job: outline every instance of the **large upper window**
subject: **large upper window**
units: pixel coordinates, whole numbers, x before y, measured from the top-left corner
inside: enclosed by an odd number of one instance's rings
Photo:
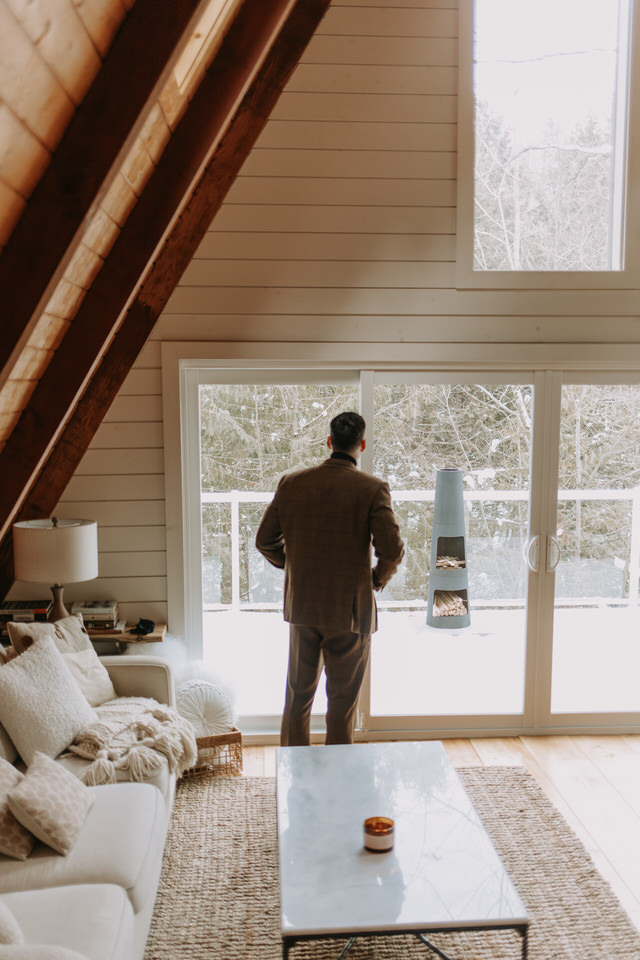
[[[463,122],[473,130],[465,145],[470,162],[463,175],[472,180],[472,191],[467,191],[466,206],[473,208],[470,250],[466,250],[473,274],[525,273],[562,274],[619,273],[625,269],[625,211],[627,204],[629,107],[632,0],[473,0],[471,42],[465,49],[471,61],[471,103]]]

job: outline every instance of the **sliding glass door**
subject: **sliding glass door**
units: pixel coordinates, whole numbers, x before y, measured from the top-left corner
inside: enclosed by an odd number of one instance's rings
[[[192,578],[193,631],[201,631],[203,656],[209,670],[231,687],[245,730],[277,726],[284,695],[288,649],[288,626],[282,619],[284,574],[270,565],[255,549],[255,537],[262,516],[282,474],[321,461],[327,454],[326,440],[329,420],[340,411],[359,407],[359,391],[356,375],[299,372],[287,378],[275,372],[249,379],[238,374],[231,384],[199,372],[191,397],[198,416],[197,469],[198,490],[192,500],[192,546],[194,572],[200,559],[201,575]],[[313,711],[322,718],[327,700],[321,687]]]
[[[401,569],[380,598],[380,629],[373,639],[369,709],[369,729],[399,726],[419,729],[437,722],[455,725],[481,715],[483,723],[522,724],[525,692],[526,612],[529,572],[525,557],[528,539],[533,403],[533,384],[512,377],[505,381],[489,377],[425,378],[377,375],[373,393],[374,425],[373,473],[388,479],[406,544],[406,555]],[[462,563],[466,571],[469,625],[460,626],[454,602],[451,618],[442,602],[457,595],[449,590],[438,591],[441,616],[427,617],[436,474],[442,468],[461,471],[466,529]],[[436,560],[444,568],[460,562],[446,556]]]
[[[369,425],[361,468],[387,479],[407,550],[400,570],[378,598],[380,621],[360,702],[359,727],[362,738],[636,729],[640,719],[640,444],[640,377],[566,373],[561,370],[444,372],[259,368],[245,371],[194,365],[183,378],[182,482],[184,529],[185,632],[194,651],[204,657],[208,675],[218,676],[233,688],[241,724],[248,733],[277,733],[282,708],[289,632],[282,618],[283,577],[260,557],[253,544],[260,519],[282,473],[322,461],[330,417],[344,409],[360,409]],[[435,567],[464,566],[465,591],[441,589],[437,604],[428,597],[433,575],[434,501],[439,469],[460,471],[464,517],[463,548],[459,557],[451,542],[436,552]],[[325,698],[322,683],[314,707],[314,729],[322,736]],[[468,622],[461,623],[455,603],[465,602]]]

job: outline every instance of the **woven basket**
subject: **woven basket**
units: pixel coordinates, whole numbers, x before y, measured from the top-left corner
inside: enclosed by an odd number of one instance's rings
[[[232,731],[226,734],[195,738],[198,749],[198,756],[196,764],[181,775],[183,779],[214,775],[241,776],[243,764],[242,755],[242,735],[240,730],[234,727]]]

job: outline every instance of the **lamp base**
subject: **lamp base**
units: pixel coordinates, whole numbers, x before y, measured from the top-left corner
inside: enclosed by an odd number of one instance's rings
[[[51,587],[53,598],[53,605],[48,617],[48,622],[54,622],[67,617],[70,615],[63,602],[63,594],[64,586],[56,584]]]

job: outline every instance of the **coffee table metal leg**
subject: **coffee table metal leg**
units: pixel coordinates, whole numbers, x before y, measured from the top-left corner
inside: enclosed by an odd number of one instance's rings
[[[522,960],[527,960],[528,956],[528,926],[516,927],[521,937],[521,954]],[[452,959],[432,943],[428,939],[423,933],[416,933],[417,938],[419,939],[442,960],[450,960]]]
[[[418,939],[419,939],[442,960],[452,960],[446,954],[433,944],[429,941],[425,935],[421,933],[417,933],[416,935]]]
[[[343,959],[351,949],[356,941],[356,936],[350,938],[340,955],[338,960],[343,960]]]

